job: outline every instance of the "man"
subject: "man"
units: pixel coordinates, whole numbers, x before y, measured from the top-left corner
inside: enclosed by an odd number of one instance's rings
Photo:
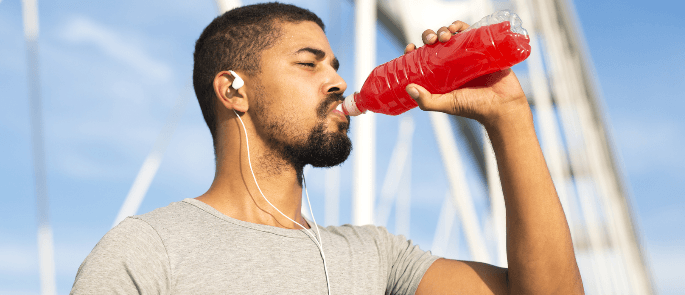
[[[481,263],[441,259],[421,250],[402,237],[389,234],[385,229],[372,226],[348,226],[316,228],[301,216],[302,170],[305,165],[324,167],[340,164],[349,156],[351,144],[347,134],[350,119],[334,109],[341,103],[346,84],[337,73],[338,63],[325,36],[321,20],[309,11],[288,5],[272,3],[237,8],[215,19],[203,32],[196,44],[193,79],[197,97],[213,138],[216,156],[216,176],[208,192],[194,199],[187,199],[142,215],[128,218],[104,236],[79,268],[72,294],[263,294],[450,294],[571,294],[584,293],[566,221],[536,138],[530,109],[516,77],[510,69],[479,78],[463,88],[444,95],[429,93],[419,85],[411,84],[406,89],[423,110],[444,112],[476,119],[485,126],[495,149],[506,203],[508,270]],[[469,26],[460,21],[434,32],[428,29],[423,35],[424,43],[444,42]],[[404,52],[414,51],[415,45],[409,44]]]

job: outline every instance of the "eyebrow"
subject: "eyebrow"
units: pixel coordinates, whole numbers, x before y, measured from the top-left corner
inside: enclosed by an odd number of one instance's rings
[[[295,54],[303,53],[304,52],[308,52],[315,55],[316,59],[319,60],[323,59],[326,55],[326,53],[322,50],[310,47],[304,47],[295,52]],[[335,57],[333,57],[333,59],[331,63],[332,67],[337,71],[338,71],[340,65],[339,60]]]

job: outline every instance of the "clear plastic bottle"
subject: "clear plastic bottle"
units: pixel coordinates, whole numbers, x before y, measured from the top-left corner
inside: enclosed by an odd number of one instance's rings
[[[491,15],[485,17],[464,31],[452,36],[450,40],[444,43],[439,42],[424,46],[375,68],[365,82],[359,92],[347,97],[341,107],[345,114],[355,116],[369,111],[391,115],[401,114],[417,106],[416,102],[404,91],[408,84],[414,83],[422,86],[432,93],[446,93],[458,88],[474,78],[510,67],[526,59],[530,54],[529,36],[526,30],[521,27],[521,20],[517,15],[508,11],[499,11]]]

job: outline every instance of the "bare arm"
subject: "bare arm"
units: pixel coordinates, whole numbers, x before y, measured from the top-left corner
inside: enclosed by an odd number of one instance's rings
[[[416,294],[583,294],[582,282],[576,261],[568,225],[535,133],[531,109],[515,75],[509,68],[471,81],[465,87],[447,94],[431,94],[420,86],[411,83],[406,89],[416,100],[422,110],[443,112],[475,119],[484,125],[495,151],[506,206],[507,248],[508,270],[481,263],[440,259],[429,268],[419,286]],[[452,34],[439,34],[443,31],[457,32],[466,29],[467,25],[457,22],[449,27],[444,27],[438,31],[438,38],[431,38],[431,30],[424,32],[424,43],[433,43],[438,39],[444,43]],[[412,51],[415,47],[410,44],[405,51]]]

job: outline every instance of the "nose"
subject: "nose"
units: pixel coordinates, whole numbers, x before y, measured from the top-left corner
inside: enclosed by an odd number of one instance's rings
[[[341,96],[347,88],[347,85],[345,81],[335,70],[331,68],[329,73],[330,73],[328,81],[324,84],[324,88],[323,90],[325,94],[339,93]]]

